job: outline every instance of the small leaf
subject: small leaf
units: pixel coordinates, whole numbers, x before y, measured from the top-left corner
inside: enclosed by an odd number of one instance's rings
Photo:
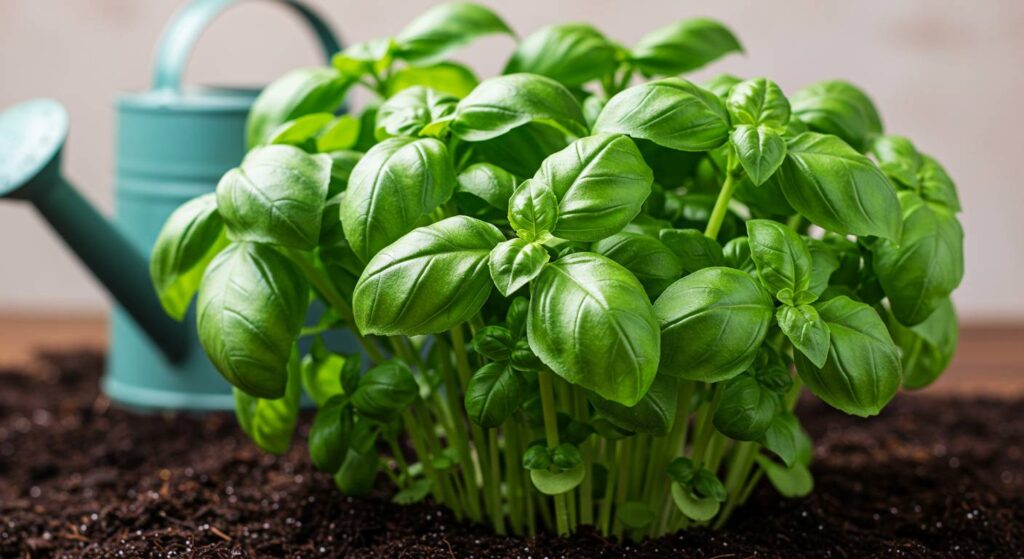
[[[508,219],[510,225],[521,238],[529,242],[538,241],[542,242],[548,238],[558,218],[558,202],[549,184],[537,179],[526,179],[513,193],[509,201]]]
[[[763,456],[756,456],[755,459],[764,471],[775,489],[784,497],[789,498],[803,497],[811,493],[813,489],[813,479],[807,466],[798,463],[788,467],[782,466]]]
[[[717,241],[706,236],[701,232],[695,229],[664,229],[659,232],[659,238],[663,244],[676,254],[682,267],[682,271],[684,275],[709,267],[726,265],[722,247]]]
[[[500,243],[491,251],[489,259],[489,267],[492,279],[500,292],[505,296],[510,296],[538,276],[550,258],[550,254],[539,243],[532,243],[520,238]]]
[[[784,161],[786,153],[786,143],[780,134],[769,128],[763,126],[739,125],[732,130],[730,140],[740,163],[751,182],[756,186],[760,186],[770,178]]]
[[[323,405],[318,411],[310,429],[308,446],[311,458],[315,467],[322,471],[332,473],[337,472],[348,452],[353,423],[352,414],[346,396],[334,396]]]
[[[543,469],[534,469],[530,470],[530,478],[535,488],[542,493],[546,495],[559,495],[570,491],[582,483],[586,474],[585,466],[581,463],[574,468],[565,471],[555,472]]]
[[[820,318],[816,310],[812,306],[805,304],[793,306],[787,304],[779,307],[776,314],[779,327],[795,347],[817,367],[823,367],[828,357],[830,343],[830,332],[828,327]]]
[[[407,365],[400,361],[392,360],[383,363],[367,371],[360,380],[358,386],[351,399],[352,405],[361,415],[384,422],[392,420],[419,397],[419,386]]]
[[[373,488],[378,473],[379,459],[375,450],[365,453],[359,453],[350,449],[341,467],[334,476],[334,483],[344,495],[353,496],[360,496],[368,494]]]
[[[485,365],[473,374],[466,387],[464,403],[468,417],[476,424],[486,428],[498,427],[517,411],[522,402],[525,388],[521,375],[505,363],[492,362]]]
[[[413,86],[397,93],[385,101],[377,110],[377,123],[375,129],[375,137],[380,140],[395,136],[417,136],[430,124],[446,117],[452,113],[458,100],[454,97],[422,86]]]
[[[283,395],[279,398],[267,399],[251,395],[237,388],[233,388],[236,417],[243,430],[255,444],[265,451],[277,455],[285,454],[290,446],[298,420],[301,394],[301,383],[299,377],[299,365],[297,352],[292,351],[286,368],[287,384]]]
[[[626,527],[632,529],[638,529],[647,526],[656,519],[655,511],[646,503],[641,501],[628,501],[618,506],[616,514],[617,519]]]
[[[388,96],[392,96],[402,90],[415,86],[421,86],[454,96],[460,99],[468,95],[479,82],[474,72],[464,65],[448,61],[429,66],[408,66],[395,71],[387,82]]]
[[[490,325],[478,330],[474,336],[472,341],[472,345],[475,352],[493,361],[506,361],[510,359],[515,343],[515,338],[512,332],[503,326],[495,325]]]
[[[772,393],[760,385],[753,375],[745,374],[727,381],[719,388],[722,392],[721,400],[713,415],[713,424],[718,431],[732,439],[748,441],[759,439],[769,427],[776,410],[776,399]]]
[[[792,413],[784,411],[773,418],[768,428],[759,442],[766,448],[780,457],[788,467],[800,463],[807,465],[810,460],[810,440],[801,427],[798,420]]]
[[[698,497],[693,494],[689,488],[677,483],[671,483],[671,492],[673,500],[679,510],[683,515],[692,520],[698,522],[705,522],[710,520],[718,514],[721,505],[719,501],[712,497]]]
[[[432,488],[432,483],[430,479],[422,478],[413,481],[409,486],[397,492],[392,499],[393,503],[401,505],[411,505],[423,501],[430,492]]]
[[[791,112],[790,105],[779,86],[770,80],[763,78],[757,78],[737,83],[730,87],[727,104],[733,123],[737,125],[748,125],[755,128],[765,126],[776,129],[783,129],[789,121]]]
[[[291,71],[264,88],[251,107],[246,124],[246,144],[249,149],[265,144],[273,131],[283,124],[305,115],[316,113],[335,113],[342,104],[354,80],[341,74],[332,68],[313,67],[315,68],[301,68]]]
[[[334,115],[330,113],[314,113],[296,118],[281,125],[271,132],[267,144],[292,145],[300,147],[309,140],[314,137],[326,126],[334,120]]]
[[[470,194],[483,200],[493,207],[504,212],[508,211],[509,201],[519,182],[516,176],[497,166],[489,163],[477,163],[467,167],[458,175],[456,192]]]
[[[658,375],[645,395],[638,403],[630,407],[604,399],[594,394],[589,395],[590,401],[596,410],[614,426],[626,432],[647,433],[659,436],[666,436],[676,417],[678,390],[678,379],[665,375]]]
[[[727,492],[723,483],[716,477],[714,473],[707,469],[702,467],[697,471],[691,484],[696,494],[702,496],[714,498],[717,502],[724,502],[727,497]]]

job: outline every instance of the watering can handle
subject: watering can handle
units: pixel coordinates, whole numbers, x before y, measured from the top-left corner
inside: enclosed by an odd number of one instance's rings
[[[154,75],[154,89],[179,90],[181,85],[181,79],[185,66],[195,42],[210,22],[223,11],[232,6],[240,3],[244,0],[194,0],[178,12],[160,39]],[[306,6],[295,0],[274,0],[279,4],[292,9],[310,26],[317,36],[328,61],[337,52],[341,50],[339,41],[331,30],[319,15]]]

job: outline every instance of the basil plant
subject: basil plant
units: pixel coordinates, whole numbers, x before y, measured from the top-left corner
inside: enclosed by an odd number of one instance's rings
[[[431,498],[464,519],[487,523],[499,534],[569,533],[585,523],[612,537],[642,538],[693,526],[723,524],[764,477],[786,498],[811,492],[811,443],[792,409],[804,389],[845,413],[867,417],[879,413],[901,387],[916,389],[931,384],[950,362],[959,331],[950,295],[963,276],[963,240],[956,187],[939,163],[902,136],[887,134],[869,96],[846,81],[824,81],[787,94],[771,79],[723,75],[699,85],[678,76],[743,49],[729,29],[704,18],[671,24],[626,47],[586,24],[552,25],[520,39],[496,13],[477,5],[457,2],[432,8],[393,37],[352,45],[335,56],[332,67],[295,69],[264,89],[249,114],[246,158],[209,193],[185,204],[166,222],[153,252],[153,281],[169,315],[182,319],[195,295],[199,338],[213,364],[235,388],[238,422],[259,447],[279,454],[289,448],[303,400],[318,407],[308,438],[310,458],[348,495],[366,494],[386,479],[398,504]],[[483,80],[448,56],[484,35],[506,35],[518,41],[502,75]],[[356,86],[371,91],[376,99],[360,112],[343,113],[345,99]],[[325,333],[344,330],[363,346],[359,354],[338,353]]]

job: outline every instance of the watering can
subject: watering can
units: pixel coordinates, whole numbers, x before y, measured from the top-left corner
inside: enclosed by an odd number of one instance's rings
[[[221,176],[241,161],[245,152],[245,122],[249,108],[259,91],[217,88],[182,89],[181,76],[192,46],[211,19],[241,0],[194,0],[180,11],[163,34],[157,52],[153,91],[121,94],[117,100],[116,215],[110,223],[61,175],[60,156],[68,128],[68,115],[58,102],[42,99],[25,102],[0,113],[0,198],[21,199],[31,203],[111,294],[116,303],[110,322],[111,343],[102,389],[116,403],[137,409],[220,410],[234,407],[230,387],[210,363],[197,340],[194,306],[181,324],[169,318],[164,312],[149,279],[149,255],[160,229],[171,213],[185,201],[214,190]],[[314,31],[328,58],[340,49],[337,39],[315,12],[292,0],[275,0],[296,12]]]

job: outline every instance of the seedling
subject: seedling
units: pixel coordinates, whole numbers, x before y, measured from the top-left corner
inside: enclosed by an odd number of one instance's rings
[[[396,503],[432,498],[463,518],[489,523],[497,533],[571,532],[581,524],[593,524],[604,534],[637,538],[696,525],[722,525],[764,476],[786,498],[811,492],[811,443],[792,410],[803,388],[845,413],[875,416],[901,388],[926,387],[947,367],[956,344],[957,322],[950,296],[964,272],[957,192],[943,168],[904,137],[886,135],[871,99],[850,83],[829,80],[786,95],[771,79],[722,76],[700,86],[677,76],[742,49],[734,34],[710,19],[689,20],[655,31],[629,49],[584,23],[546,27],[519,41],[501,76],[479,81],[468,67],[445,59],[480,35],[515,35],[497,15],[475,4],[446,4],[428,11],[396,36],[354,45],[335,56],[333,67],[296,69],[268,87],[253,107],[248,129],[249,154],[211,193],[186,204],[168,220],[154,251],[154,282],[169,314],[181,319],[196,294],[200,338],[211,360],[236,389],[239,421],[258,446],[283,453],[291,443],[303,391],[319,408],[309,436],[310,458],[350,496],[368,493],[382,472],[395,487]],[[331,330],[347,331],[365,347],[364,356],[334,354],[321,336]],[[377,99],[358,115],[335,115],[353,87],[366,87]],[[315,325],[303,322],[314,299],[327,309]],[[299,341],[311,341],[311,350],[300,356]]]

